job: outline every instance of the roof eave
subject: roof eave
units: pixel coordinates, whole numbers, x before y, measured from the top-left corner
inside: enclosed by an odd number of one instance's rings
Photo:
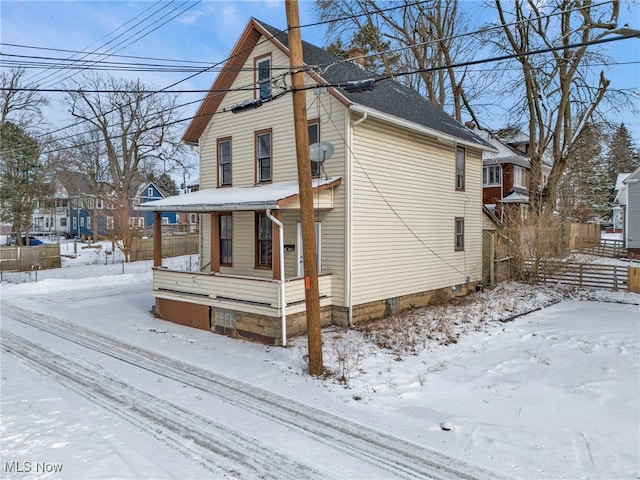
[[[370,116],[393,124],[425,134],[437,140],[468,147],[484,151],[497,152],[495,148],[478,142],[474,142],[456,137],[411,121],[400,118],[396,116],[385,113],[379,110],[364,106],[360,104],[352,103],[349,107],[351,111],[369,115]]]

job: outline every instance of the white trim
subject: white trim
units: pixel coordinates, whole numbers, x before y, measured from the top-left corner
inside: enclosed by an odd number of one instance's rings
[[[453,145],[457,144],[463,146],[490,152],[495,152],[494,147],[486,146],[479,143],[463,140],[459,138],[425,126],[384,113],[378,110],[373,109],[352,103],[349,108],[352,111],[368,115],[387,122],[398,125],[407,129],[416,131],[430,136],[439,141],[449,142]]]

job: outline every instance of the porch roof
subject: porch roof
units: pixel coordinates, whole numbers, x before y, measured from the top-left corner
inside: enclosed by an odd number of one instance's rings
[[[529,196],[518,192],[511,192],[510,194],[504,197],[501,201],[501,203],[529,203]]]
[[[214,188],[208,188],[182,195],[174,196],[142,204],[137,208],[155,211],[190,212],[236,211],[250,211],[272,209],[280,209],[284,205],[299,199],[299,186],[297,180],[293,180],[253,186]],[[324,179],[313,179],[312,184],[313,191],[317,192],[335,187],[341,183],[341,176]]]

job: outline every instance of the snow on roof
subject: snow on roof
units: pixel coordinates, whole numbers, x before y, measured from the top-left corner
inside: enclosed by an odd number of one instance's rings
[[[156,211],[177,211],[200,212],[223,211],[247,211],[267,209],[279,209],[281,201],[299,196],[299,186],[297,180],[293,180],[262,185],[252,186],[221,188],[209,188],[182,195],[173,196],[160,200],[148,202],[138,208]],[[341,182],[341,177],[334,177],[326,179],[313,179],[312,188],[320,190],[336,186]]]
[[[513,192],[501,199],[501,203],[529,203],[529,196],[518,192]]]
[[[623,185],[623,182],[632,174],[630,173],[619,173],[616,180],[615,189],[617,191],[619,191]]]

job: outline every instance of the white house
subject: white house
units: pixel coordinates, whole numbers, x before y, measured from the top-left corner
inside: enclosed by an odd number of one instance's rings
[[[390,79],[369,84],[370,74],[357,65],[304,42],[308,128],[311,143],[326,141],[334,147],[333,156],[313,167],[320,298],[322,323],[344,325],[447,299],[474,289],[482,278],[482,151],[492,148],[474,133],[414,92]],[[251,18],[182,139],[200,148],[200,191],[144,204],[158,215],[163,211],[194,212],[201,214],[200,272],[188,272],[164,268],[157,254],[152,279],[156,315],[167,320],[224,333],[230,332],[270,343],[286,343],[286,336],[303,332],[306,327],[300,227],[300,212],[287,35],[257,20]],[[161,243],[157,235],[156,252]]]

